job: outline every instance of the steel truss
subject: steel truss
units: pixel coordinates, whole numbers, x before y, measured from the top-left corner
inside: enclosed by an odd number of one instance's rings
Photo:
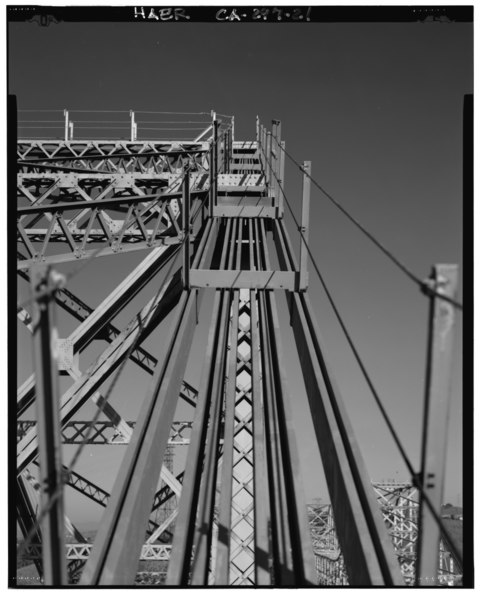
[[[60,420],[63,438],[116,445],[115,438],[128,443],[113,489],[109,493],[74,471],[65,482],[106,508],[93,544],[65,544],[69,558],[84,562],[80,585],[131,585],[137,580],[140,559],[168,559],[167,585],[204,585],[309,586],[318,584],[301,477],[292,402],[286,385],[277,302],[281,291],[285,294],[307,391],[316,436],[324,466],[346,573],[352,585],[403,585],[402,575],[348,418],[325,357],[323,344],[307,293],[307,256],[304,249],[297,264],[283,220],[282,180],[284,159],[273,140],[282,144],[278,121],[270,132],[258,125],[256,142],[233,141],[232,129],[219,133],[215,118],[210,141],[183,145],[146,142],[21,141],[18,145],[18,209],[19,275],[25,279],[31,264],[84,259],[135,249],[152,249],[126,279],[93,310],[64,287],[54,294],[55,301],[80,321],[75,331],[57,343],[59,370],[74,380],[60,399]],[[120,370],[128,357],[152,377],[134,427],[115,408],[115,394],[104,399],[98,391],[103,382]],[[207,295],[210,323],[198,393],[183,382],[202,300]],[[183,266],[167,277],[159,291],[122,331],[111,322],[145,285],[158,278],[165,265],[172,262],[179,249]],[[174,420],[179,397],[194,408],[184,471],[176,475],[168,468],[170,443],[187,429]],[[37,428],[20,422],[17,456],[18,479],[38,456]],[[34,374],[18,389],[17,414],[22,418],[36,399]],[[141,344],[168,315],[169,333],[163,335],[159,355],[154,357]],[[99,338],[108,344],[84,373],[79,369],[77,356]],[[76,416],[89,399],[104,412],[86,438],[86,426]],[[18,515],[25,535],[36,513],[24,498]],[[27,306],[19,306],[18,319],[33,331]],[[305,186],[303,226],[307,236],[309,194]],[[30,549],[38,562],[41,539],[35,538]],[[160,541],[173,530],[171,545]],[[63,242],[68,251],[53,249]],[[161,510],[172,499],[171,510]]]

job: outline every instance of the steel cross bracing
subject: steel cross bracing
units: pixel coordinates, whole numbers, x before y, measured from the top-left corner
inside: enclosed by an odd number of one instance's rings
[[[167,585],[207,585],[307,586],[318,584],[302,483],[292,402],[286,382],[277,301],[285,293],[306,386],[314,428],[326,474],[345,571],[352,585],[403,585],[402,575],[339,393],[325,359],[325,349],[308,297],[307,253],[302,249],[298,266],[283,219],[282,186],[284,165],[280,122],[274,122],[270,132],[258,123],[256,141],[234,141],[232,128],[220,132],[215,116],[208,141],[183,143],[22,140],[18,145],[18,265],[20,278],[28,280],[31,265],[81,261],[87,269],[96,257],[144,249],[144,257],[125,279],[92,309],[65,287],[58,289],[51,298],[79,321],[77,328],[54,344],[59,371],[74,380],[60,398],[60,418],[63,440],[81,440],[82,446],[100,439],[115,447],[117,439],[128,443],[113,488],[107,491],[73,469],[64,482],[106,508],[93,543],[65,544],[68,557],[85,563],[80,580],[81,585],[133,585],[144,560],[168,558]],[[128,358],[152,376],[134,428],[116,406],[120,385],[104,398],[99,390],[107,378],[119,374]],[[18,479],[37,460],[38,444],[36,428],[28,423],[36,395],[34,374],[18,388],[17,407],[20,431],[17,454]],[[203,297],[207,297],[209,332],[203,343],[203,367],[197,392],[184,382]],[[175,416],[179,399],[193,410],[184,469],[177,474],[167,468],[169,442],[184,431]],[[130,306],[140,289],[160,278],[179,252],[183,265],[167,277],[154,296],[125,327],[117,328],[112,320]],[[35,507],[24,493],[18,519],[25,535],[35,520]],[[161,336],[159,355],[154,356],[141,345],[167,318],[168,333]],[[108,343],[88,368],[80,369],[78,356],[98,340]],[[103,415],[88,429],[78,413],[89,401],[100,407]],[[35,334],[28,304],[19,303],[19,323]],[[303,234],[307,238],[309,191],[305,184],[303,196]],[[32,537],[32,552],[41,547],[41,538]]]

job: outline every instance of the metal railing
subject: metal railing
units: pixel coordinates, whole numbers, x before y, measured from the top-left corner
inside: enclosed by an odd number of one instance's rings
[[[61,139],[65,141],[79,141],[89,139],[103,140],[152,141],[174,141],[195,142],[206,141],[212,137],[213,120],[217,118],[219,131],[234,129],[234,117],[216,114],[215,111],[205,112],[174,112],[119,110],[57,110],[30,109],[18,111],[18,139]]]

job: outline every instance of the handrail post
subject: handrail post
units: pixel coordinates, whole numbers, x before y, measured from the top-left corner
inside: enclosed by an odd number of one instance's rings
[[[272,135],[271,131],[266,131],[266,159],[267,165],[266,163],[267,173],[267,180],[269,192],[270,194],[272,191],[272,162],[271,157],[272,139]]]
[[[227,155],[228,143],[228,132],[224,130],[223,139],[223,173],[227,173],[227,159],[228,153]]]
[[[209,217],[213,217],[214,197],[214,142],[212,141],[209,151],[209,178],[210,182],[209,195]]]
[[[43,517],[41,522],[44,583],[47,586],[67,584],[62,477],[61,446],[58,394],[58,369],[55,357],[55,340],[52,334],[55,330],[55,303],[52,296],[52,291],[56,284],[50,265],[40,263],[34,265],[30,271],[32,293],[35,299],[34,330],[33,334],[34,360],[36,375],[36,406],[38,445],[40,470],[40,507]]]
[[[265,173],[264,155],[263,154],[264,150],[263,137],[264,137],[263,132],[263,127],[261,123],[259,123],[259,140],[258,144],[259,150],[259,157],[263,173],[264,171]]]
[[[311,170],[311,161],[303,161],[303,168],[304,171],[303,178],[302,214],[300,232],[300,258],[299,263],[300,267],[299,280],[299,290],[302,291],[307,289],[308,283],[308,271],[307,267],[308,261],[308,254],[307,250],[309,227],[310,192],[311,182],[310,178]]]
[[[64,109],[65,128],[64,135],[65,141],[68,141],[69,139],[69,113],[67,109]]]
[[[69,138],[72,142],[73,139],[74,133],[74,123],[71,121],[69,121]]]
[[[273,161],[274,175],[274,182],[273,182],[275,193],[277,212],[279,216],[280,198],[281,194],[280,187],[281,149],[280,147],[281,129],[281,120],[272,120],[272,127],[273,132],[272,139],[273,137],[272,149],[272,154],[275,154],[275,160]]]
[[[279,200],[278,205],[279,203],[278,213],[279,217],[282,217],[284,212],[284,198],[282,190],[283,190],[283,186],[285,171],[285,141],[280,141],[280,149],[279,147],[280,155],[279,183]]]
[[[135,121],[135,115],[134,111],[130,110],[130,117],[131,133],[130,138],[131,136],[131,141],[133,142],[137,140],[137,125]]]
[[[427,282],[426,289],[435,291],[430,297],[430,307],[427,364],[421,457],[421,479],[422,489],[436,512],[440,516],[444,487],[444,470],[447,442],[447,428],[448,424],[455,314],[454,305],[435,294],[441,294],[450,299],[454,298],[457,285],[457,265],[441,265],[433,266],[431,277]],[[420,493],[417,573],[417,581],[420,586],[432,586],[437,584],[440,537],[439,526]]]
[[[213,114],[214,121],[213,119],[213,171],[212,175],[213,199],[213,206],[217,206],[217,190],[218,168],[218,121],[217,123],[215,112]]]
[[[228,130],[228,147],[227,164],[227,168],[226,172],[228,173],[230,172],[230,168],[232,153],[232,136],[231,138],[232,133],[230,127]]]

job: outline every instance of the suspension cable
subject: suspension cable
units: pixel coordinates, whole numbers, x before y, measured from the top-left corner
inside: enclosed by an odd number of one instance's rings
[[[330,194],[296,161],[278,141],[273,135],[272,137],[279,147],[287,156],[312,182],[350,221],[370,239],[372,243],[386,255],[407,277],[420,286],[423,292],[429,295],[433,295],[446,301],[454,306],[461,311],[463,310],[462,304],[453,299],[448,297],[434,289],[414,273],[404,264],[389,250],[355,218]]]

